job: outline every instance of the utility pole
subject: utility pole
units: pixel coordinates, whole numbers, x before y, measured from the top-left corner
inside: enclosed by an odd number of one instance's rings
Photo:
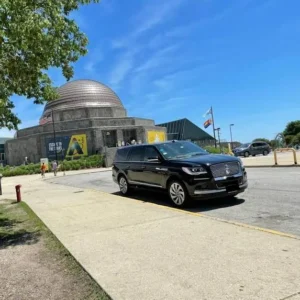
[[[53,110],[51,110],[52,115],[52,119],[53,133],[54,137],[55,149],[55,153],[56,161],[58,164],[58,160],[57,147],[56,137],[55,124],[54,119]]]
[[[220,149],[220,154],[222,152],[221,149],[222,150],[221,146],[220,137],[220,132],[221,128],[220,127],[213,130],[215,131],[213,132],[217,131],[218,137],[219,147]]]
[[[234,124],[230,124],[230,130],[231,144],[231,151],[233,148],[233,144],[232,131],[232,126],[234,126]]]

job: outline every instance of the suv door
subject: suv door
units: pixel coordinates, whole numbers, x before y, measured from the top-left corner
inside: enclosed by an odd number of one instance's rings
[[[144,169],[143,161],[144,159],[144,146],[133,146],[130,150],[130,152],[128,158],[128,162],[126,167],[127,171],[127,178],[130,184],[131,183],[138,183],[142,181],[142,173]]]
[[[145,167],[143,175],[143,179],[147,185],[155,187],[160,187],[158,188],[164,187],[167,180],[168,173],[168,169],[164,164],[163,162],[160,154],[154,146],[145,146],[144,165]]]
[[[260,154],[260,144],[258,143],[253,143],[250,148],[250,153],[251,155],[255,155]]]

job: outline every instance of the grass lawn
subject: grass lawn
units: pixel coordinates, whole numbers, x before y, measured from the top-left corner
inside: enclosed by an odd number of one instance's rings
[[[106,300],[110,299],[101,288],[77,262],[27,205],[23,202],[19,203],[7,200],[0,200],[0,283],[0,299],[77,299]]]

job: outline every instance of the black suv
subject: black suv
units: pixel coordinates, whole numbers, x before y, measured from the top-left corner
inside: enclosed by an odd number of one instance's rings
[[[112,171],[113,180],[119,185],[122,194],[126,195],[135,187],[154,188],[163,190],[167,190],[170,198],[175,206],[183,206],[192,198],[204,199],[230,196],[234,196],[244,191],[248,187],[247,179],[247,175],[240,159],[232,156],[210,154],[195,144],[190,142],[180,141],[172,141],[148,145],[139,145],[123,147],[118,149],[114,161]]]

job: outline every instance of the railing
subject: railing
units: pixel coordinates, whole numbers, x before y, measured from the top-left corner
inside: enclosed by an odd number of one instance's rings
[[[297,159],[296,150],[292,148],[278,148],[280,149],[275,149],[274,152],[274,157],[275,165],[278,165],[277,153],[280,152],[286,152],[291,151],[293,152],[294,164],[297,165]]]

